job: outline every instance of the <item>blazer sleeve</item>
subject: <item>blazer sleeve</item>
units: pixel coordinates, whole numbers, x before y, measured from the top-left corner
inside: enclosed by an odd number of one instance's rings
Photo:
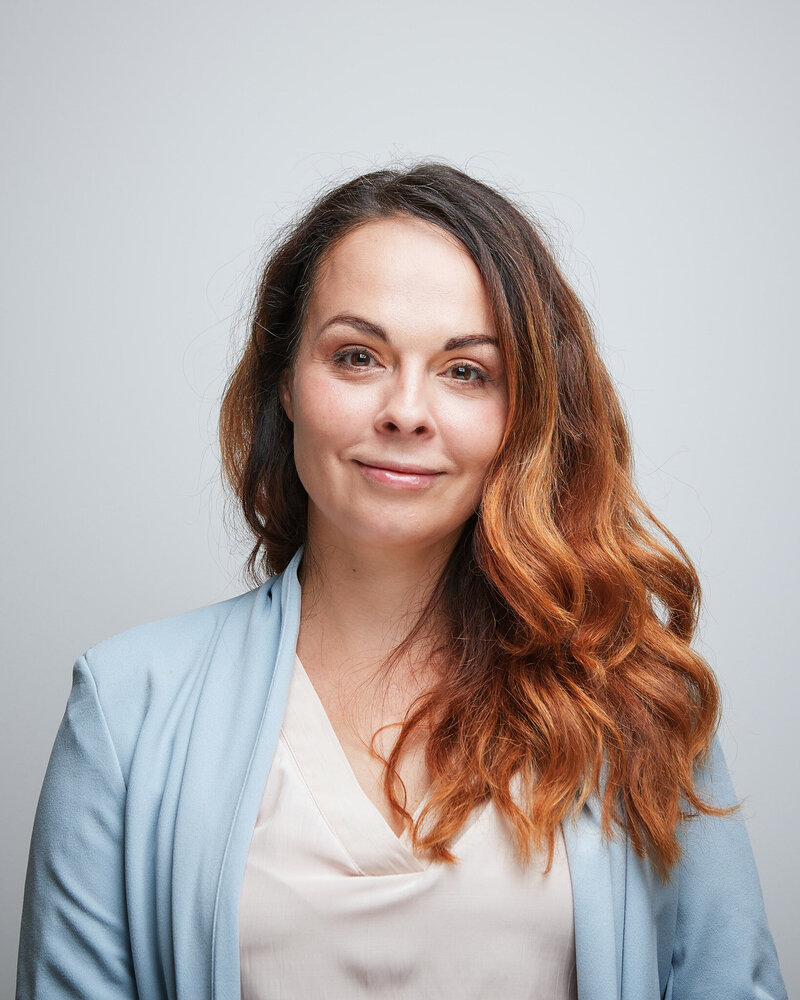
[[[738,813],[723,817],[703,816],[684,822],[681,836],[684,855],[679,867],[677,920],[672,962],[671,989],[665,995],[674,1000],[786,1000],[787,996],[773,939],[767,922],[760,883],[751,846],[743,818]],[[700,770],[698,785],[702,797],[716,805],[729,806],[738,802],[719,740],[715,737],[704,765]]]
[[[126,912],[123,852],[126,786],[85,653],[74,664],[72,687],[47,767],[34,822],[24,894],[17,972],[17,1000],[79,997],[83,1000],[137,998]]]

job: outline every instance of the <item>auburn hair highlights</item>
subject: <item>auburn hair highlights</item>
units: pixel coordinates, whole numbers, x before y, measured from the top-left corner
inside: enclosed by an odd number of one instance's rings
[[[713,671],[691,645],[700,609],[699,577],[680,543],[648,508],[634,486],[630,436],[618,394],[599,355],[589,316],[557,265],[538,221],[498,190],[445,163],[424,160],[406,169],[375,170],[323,191],[305,212],[282,231],[269,251],[250,315],[248,338],[223,395],[219,427],[223,473],[254,541],[245,570],[255,585],[283,569],[306,538],[307,498],[293,460],[293,428],[278,399],[279,377],[294,364],[316,273],[338,240],[373,219],[410,215],[437,225],[459,240],[479,267],[491,303],[507,381],[509,408],[504,438],[485,481],[481,504],[470,518],[415,626],[386,661],[387,670],[427,634],[438,636],[432,654],[441,665],[437,682],[413,703],[385,765],[384,792],[407,822],[413,819],[396,797],[397,765],[414,732],[426,727],[425,758],[432,784],[432,796],[411,830],[413,847],[442,862],[458,862],[447,846],[474,809],[490,797],[509,825],[520,861],[545,848],[550,871],[558,826],[596,794],[602,802],[602,835],[624,832],[639,858],[647,855],[663,880],[681,855],[677,826],[698,813],[725,815],[740,807],[719,808],[701,797],[693,773],[703,763],[719,723],[720,693]],[[512,781],[520,782],[522,808],[511,793]],[[436,821],[423,830],[429,812]]]

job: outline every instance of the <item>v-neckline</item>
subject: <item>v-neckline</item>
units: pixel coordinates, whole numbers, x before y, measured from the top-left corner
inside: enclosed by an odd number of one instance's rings
[[[296,654],[282,729],[284,739],[317,806],[327,823],[351,857],[357,869],[364,875],[384,875],[426,871],[431,862],[417,857],[412,850],[409,829],[396,834],[377,806],[362,787],[341,744],[323,704],[299,658]],[[415,823],[432,794],[429,788],[412,814]],[[456,839],[474,822],[482,808],[478,808],[469,818]]]

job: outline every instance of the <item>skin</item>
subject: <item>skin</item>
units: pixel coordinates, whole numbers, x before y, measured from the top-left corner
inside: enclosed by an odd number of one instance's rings
[[[317,276],[294,370],[286,373],[280,387],[280,400],[294,427],[294,452],[298,475],[309,496],[307,551],[314,553],[315,571],[302,573],[302,608],[297,653],[324,700],[336,680],[368,680],[375,667],[410,630],[410,615],[419,609],[470,516],[477,508],[488,468],[501,443],[508,407],[502,360],[498,346],[486,343],[443,349],[448,339],[469,334],[496,337],[489,301],[480,273],[463,245],[438,227],[418,219],[392,218],[368,222],[336,244]],[[355,460],[411,462],[442,471],[428,489],[395,490],[366,478]],[[328,323],[339,315],[354,316],[381,326],[389,341],[342,322]],[[389,712],[402,712],[414,685],[399,686]],[[353,685],[345,685],[345,700],[352,699]]]

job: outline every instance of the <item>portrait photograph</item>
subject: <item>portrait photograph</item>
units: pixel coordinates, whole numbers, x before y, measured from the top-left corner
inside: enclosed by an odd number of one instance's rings
[[[797,669],[798,321],[793,302],[798,256],[798,8],[785,2],[644,4],[317,3],[10,3],[2,10],[4,172],[3,449],[5,695],[1,711],[3,824],[0,995],[31,1000],[786,1000],[800,989],[797,949]]]

